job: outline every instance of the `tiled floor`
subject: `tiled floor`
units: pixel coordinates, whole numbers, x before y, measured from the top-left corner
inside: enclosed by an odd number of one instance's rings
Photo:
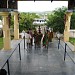
[[[18,47],[17,49],[11,57],[9,61],[10,73],[10,75],[75,75],[75,64],[73,64],[71,60],[70,60],[68,56],[66,57],[68,58],[64,63],[63,56],[64,52],[60,49],[58,50],[57,42],[55,39],[53,42],[49,43],[48,51],[47,49],[42,47],[40,48],[37,47],[36,50],[33,45],[31,49],[30,47],[27,51],[26,48],[24,51],[23,42],[22,40],[21,45],[21,61],[19,60],[19,56]]]

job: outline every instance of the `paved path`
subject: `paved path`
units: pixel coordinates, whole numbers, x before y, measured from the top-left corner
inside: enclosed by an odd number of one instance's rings
[[[70,59],[67,55],[66,60],[65,62],[63,59],[64,51],[62,47],[60,47],[59,51],[58,48],[58,42],[57,40],[53,40],[53,42],[49,43],[49,47],[47,51],[47,49],[42,47],[41,48],[37,47],[36,50],[33,45],[32,48],[29,48],[24,50],[24,46],[23,41],[19,40],[20,41],[14,41],[13,39],[12,44],[12,50],[10,51],[4,51],[2,50],[0,53],[1,55],[2,53],[1,52],[3,52],[4,56],[2,55],[1,56],[0,54],[1,58],[5,59],[5,58],[7,59],[11,54],[19,42],[21,41],[21,47],[20,45],[21,49],[21,60],[20,62],[18,48],[17,46],[16,50],[9,60],[10,74],[11,75],[75,75],[75,65]],[[3,67],[7,70],[7,66]],[[5,57],[6,56],[8,57]],[[0,61],[1,62],[1,59]],[[1,67],[1,64],[0,65]]]

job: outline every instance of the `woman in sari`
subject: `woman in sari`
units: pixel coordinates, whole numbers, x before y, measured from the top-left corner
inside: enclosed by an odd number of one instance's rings
[[[33,35],[34,39],[34,43],[37,44],[37,41],[38,37],[37,39],[38,34],[36,30],[35,30]]]
[[[46,31],[43,38],[43,46],[45,46],[45,48],[48,44],[48,35]]]

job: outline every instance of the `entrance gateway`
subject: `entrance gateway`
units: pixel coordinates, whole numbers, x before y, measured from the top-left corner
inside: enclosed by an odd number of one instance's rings
[[[12,14],[14,15],[14,39],[17,40],[19,39],[19,20],[18,22],[19,18],[18,9],[17,10],[18,6],[18,5],[17,1],[35,1],[33,2],[38,1],[44,1],[44,0],[0,0],[0,16],[2,16],[3,22],[2,26],[3,24],[3,34],[4,46],[4,50],[10,50],[11,49],[10,42],[11,42],[10,35],[10,26],[11,12],[12,10]],[[65,23],[64,36],[64,41],[68,41],[69,40],[69,36],[70,22],[71,17],[72,13],[74,10],[75,4],[75,0],[45,0],[46,1],[52,1],[50,2],[57,1],[68,1],[68,10],[65,14],[65,20],[64,18]],[[68,35],[65,35],[66,34]]]

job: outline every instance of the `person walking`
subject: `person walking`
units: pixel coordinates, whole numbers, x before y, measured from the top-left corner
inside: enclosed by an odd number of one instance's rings
[[[32,30],[33,29],[29,28],[29,33],[31,36],[30,43],[32,47],[33,45],[33,35]]]
[[[43,37],[43,46],[45,46],[45,49],[48,44],[48,35],[46,31]]]

